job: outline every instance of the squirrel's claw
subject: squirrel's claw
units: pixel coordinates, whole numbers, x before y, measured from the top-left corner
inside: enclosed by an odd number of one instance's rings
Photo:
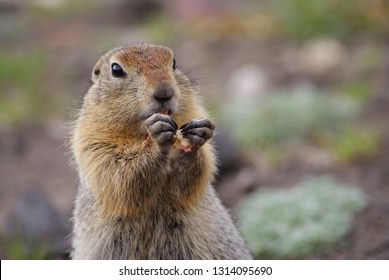
[[[163,114],[156,113],[149,117],[145,122],[149,135],[162,147],[166,147],[172,145],[174,141],[174,137],[178,128],[177,124],[168,116]]]
[[[206,118],[198,118],[200,119],[195,119],[181,126],[180,130],[184,139],[188,139],[191,144],[191,151],[192,149],[193,148],[198,148],[202,146],[208,140],[213,136],[213,134],[215,127],[214,123],[210,120]]]

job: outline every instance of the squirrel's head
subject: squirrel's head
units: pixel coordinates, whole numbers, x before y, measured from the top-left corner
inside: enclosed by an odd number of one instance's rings
[[[154,113],[163,113],[179,117],[185,110],[189,109],[188,99],[193,99],[193,89],[187,77],[177,69],[172,50],[163,46],[144,44],[137,44],[114,49],[103,55],[94,66],[92,73],[92,84],[84,99],[82,114],[87,114],[89,118],[93,118],[98,122],[102,122],[106,125],[114,125],[124,128],[129,125],[133,129]]]

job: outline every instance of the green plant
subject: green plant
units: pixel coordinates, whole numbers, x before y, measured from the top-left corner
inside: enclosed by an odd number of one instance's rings
[[[143,26],[145,31],[153,40],[162,44],[170,44],[174,39],[175,34],[174,33],[174,26],[172,22],[164,13],[158,12],[153,12],[146,20]]]
[[[39,120],[41,115],[46,111],[47,106],[42,83],[42,78],[46,65],[46,55],[42,52],[34,52],[32,53],[24,54],[0,53],[0,85],[1,89],[0,96],[0,124],[15,124],[27,121],[35,121]]]
[[[302,258],[336,244],[349,232],[353,216],[366,205],[366,198],[358,189],[349,187],[331,177],[320,177],[306,180],[299,185],[287,190],[261,190],[244,201],[239,209],[239,215],[241,223],[241,231],[256,258]]]
[[[49,245],[41,241],[36,240],[34,241],[28,241],[20,236],[14,236],[10,237],[3,237],[1,241],[3,244],[3,253],[7,259],[16,260],[38,260],[47,259],[49,255]]]
[[[359,103],[363,104],[367,102],[371,96],[372,90],[372,84],[366,81],[359,81],[361,82],[356,82],[343,85],[340,89],[340,92],[346,96],[354,100]]]
[[[276,0],[270,2],[271,9],[278,18],[286,33],[298,39],[307,39],[317,37],[338,37],[340,38],[352,36],[355,32],[366,31],[370,28],[369,23],[366,17],[364,6],[364,0],[351,0],[347,1],[327,0],[292,0],[288,1]]]
[[[298,89],[290,92],[270,93],[262,99],[258,101],[246,100],[238,100],[225,104],[221,110],[219,115],[221,119],[230,130],[233,135],[239,142],[245,146],[252,146],[271,147],[296,140],[300,140],[316,131],[335,127],[355,115],[358,108],[355,102],[350,99],[332,96],[326,93],[312,89]]]
[[[331,151],[338,157],[340,161],[348,163],[361,159],[368,158],[372,157],[378,154],[380,146],[381,139],[380,134],[378,130],[372,127],[363,127],[347,126],[337,131],[324,134],[322,141],[322,146],[323,146]]]

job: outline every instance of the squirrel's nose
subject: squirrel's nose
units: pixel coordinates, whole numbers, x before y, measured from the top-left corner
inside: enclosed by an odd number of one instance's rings
[[[169,101],[174,95],[174,89],[168,84],[166,83],[162,83],[158,85],[153,94],[154,98],[159,102],[161,102],[161,103]]]

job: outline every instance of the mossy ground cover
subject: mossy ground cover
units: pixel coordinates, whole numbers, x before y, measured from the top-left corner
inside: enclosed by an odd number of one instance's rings
[[[291,189],[281,190],[261,190],[254,194],[241,204],[240,211],[241,230],[247,242],[255,257],[260,259],[265,258],[279,259],[290,258],[303,258],[339,243],[345,236],[349,232],[354,215],[360,211],[367,203],[365,195],[360,191],[330,177],[309,178]]]

